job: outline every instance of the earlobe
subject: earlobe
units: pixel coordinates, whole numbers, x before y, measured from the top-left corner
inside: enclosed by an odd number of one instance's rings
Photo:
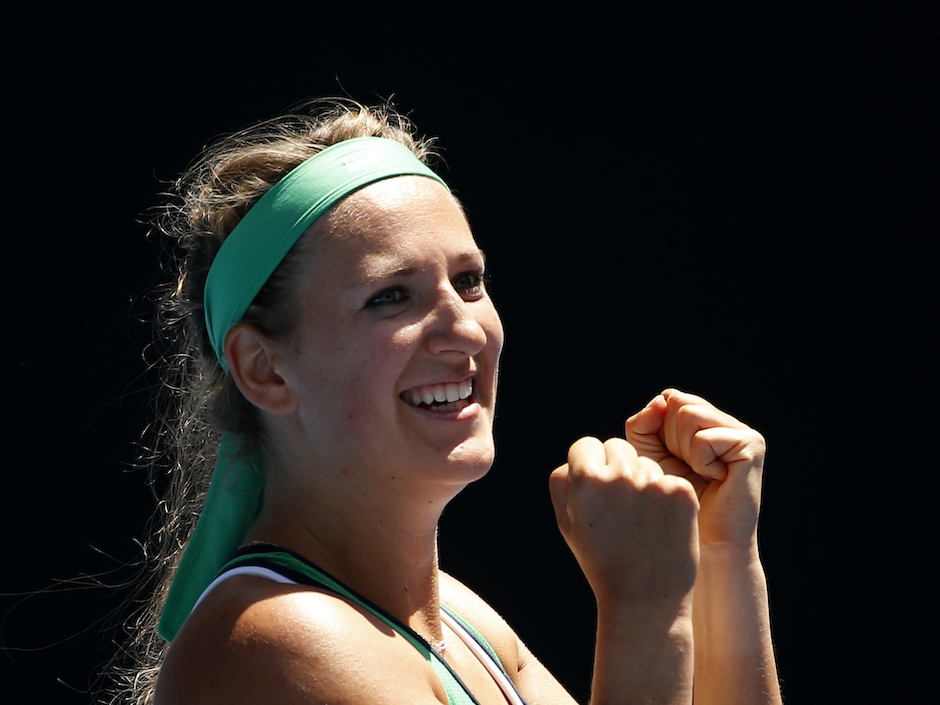
[[[232,327],[225,339],[225,357],[234,381],[244,396],[253,404],[261,409],[280,415],[286,415],[294,412],[297,408],[297,401],[290,386],[278,370],[278,356],[277,351],[268,339],[255,327],[245,323],[241,323]]]

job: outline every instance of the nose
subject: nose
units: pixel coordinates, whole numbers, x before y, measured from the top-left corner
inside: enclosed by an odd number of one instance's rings
[[[433,354],[445,354],[454,353],[464,356],[475,356],[487,345],[488,335],[484,322],[486,315],[496,316],[488,297],[468,302],[455,290],[449,289],[442,292],[432,314],[433,319],[428,336],[428,344]]]

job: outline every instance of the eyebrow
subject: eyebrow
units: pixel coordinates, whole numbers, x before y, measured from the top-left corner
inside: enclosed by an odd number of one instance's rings
[[[378,281],[398,277],[410,277],[415,275],[422,271],[419,267],[398,265],[394,262],[384,266],[380,266],[373,268],[369,268],[357,285],[360,286],[368,286]],[[457,256],[454,260],[458,263],[470,262],[480,258],[486,261],[485,252],[479,250],[465,252]]]

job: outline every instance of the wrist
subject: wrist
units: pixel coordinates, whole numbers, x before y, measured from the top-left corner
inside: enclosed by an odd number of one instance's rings
[[[694,640],[691,609],[683,609],[679,612],[636,609],[628,610],[621,607],[613,612],[599,609],[594,674],[591,705],[656,702],[661,703],[690,702],[692,689]]]
[[[706,565],[724,565],[728,567],[741,567],[746,568],[760,565],[760,559],[756,535],[749,540],[741,542],[729,542],[703,543],[700,547],[700,554],[699,569]]]
[[[619,600],[597,600],[598,625],[617,633],[641,636],[672,635],[681,638],[686,628],[691,632],[693,609],[693,593],[691,590],[676,598]]]

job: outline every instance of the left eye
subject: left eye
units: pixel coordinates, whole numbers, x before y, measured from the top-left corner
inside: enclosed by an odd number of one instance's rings
[[[453,282],[455,288],[461,291],[466,292],[474,293],[482,289],[484,282],[484,274],[477,272],[466,272],[459,275]]]

